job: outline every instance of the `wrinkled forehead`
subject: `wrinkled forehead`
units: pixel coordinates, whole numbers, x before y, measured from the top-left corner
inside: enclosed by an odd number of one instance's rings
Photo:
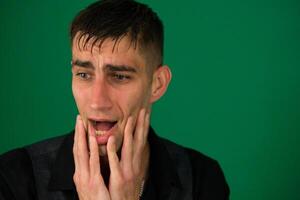
[[[90,36],[90,35],[78,32],[75,36],[72,42],[72,52],[73,56],[78,53],[87,52],[91,53],[93,55],[102,54],[103,52],[112,54],[117,55],[122,55],[122,56],[126,55],[127,58],[131,60],[135,60],[142,65],[146,67],[146,68],[150,73],[154,69],[161,64],[161,60],[157,58],[160,56],[153,46],[145,47],[141,45],[138,41],[133,41],[131,37],[127,35],[122,36],[117,38],[109,37],[100,38]]]
[[[93,37],[89,38],[86,36],[81,37],[75,36],[72,42],[72,62],[76,61],[76,60],[93,62],[94,64],[101,63],[99,66],[106,64],[133,66],[143,69],[147,69],[147,64],[144,56],[140,55],[138,48],[134,48],[131,43],[130,38],[124,37],[117,41],[112,38],[108,38],[104,40],[97,40]]]
[[[77,49],[75,50],[84,51],[88,51],[101,53],[102,51],[106,51],[110,50],[112,54],[113,53],[124,53],[130,51],[136,54],[137,54],[141,55],[141,51],[138,42],[134,42],[129,36],[125,35],[117,38],[111,37],[98,38],[94,36],[90,36],[89,34],[81,34],[80,32],[75,35],[75,36],[72,42],[72,50]]]

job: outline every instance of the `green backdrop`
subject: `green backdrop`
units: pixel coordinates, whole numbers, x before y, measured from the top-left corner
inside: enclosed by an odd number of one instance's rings
[[[173,1],[143,0],[157,11],[164,22],[166,34],[165,49],[165,63],[169,64],[173,72],[173,79],[167,95],[155,105],[152,117],[152,125],[161,135],[179,143],[196,149],[218,160],[222,166],[231,189],[231,200],[265,200],[300,199],[300,194],[297,188],[300,183],[300,153],[298,145],[300,141],[300,82],[299,78],[300,70],[300,0],[253,0]],[[92,1],[68,0],[61,1],[55,0],[40,1],[36,0],[0,0],[0,56],[1,118],[0,153],[46,138],[66,133],[73,128],[77,110],[71,93],[70,55],[68,33],[69,24],[75,14]]]

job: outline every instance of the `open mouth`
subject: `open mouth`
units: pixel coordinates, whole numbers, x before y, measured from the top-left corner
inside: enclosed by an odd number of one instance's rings
[[[114,127],[117,122],[118,121],[98,121],[92,120],[92,124],[95,130],[95,132],[96,136],[100,136],[104,135]]]

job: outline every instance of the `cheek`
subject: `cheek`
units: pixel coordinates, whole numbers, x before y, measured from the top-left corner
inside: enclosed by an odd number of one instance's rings
[[[77,89],[79,88],[77,88],[75,83],[73,81],[72,86],[72,91],[74,99],[77,105],[78,108],[80,100],[80,98],[79,100],[80,96],[79,91],[81,91]]]
[[[87,97],[87,93],[82,89],[78,87],[75,86],[77,85],[72,84],[72,91],[73,95],[78,111],[80,115],[83,119],[85,129],[87,130],[87,104],[88,100]]]
[[[83,110],[87,101],[87,96],[85,90],[81,89],[83,88],[78,87],[78,85],[77,84],[73,82],[72,85],[72,90],[73,96],[77,106],[79,113],[82,114],[84,113],[84,110]]]
[[[130,115],[137,115],[139,111],[142,107],[147,107],[149,103],[149,90],[148,90],[144,88],[138,88],[140,89],[130,90],[132,92],[123,92],[121,98],[119,98],[120,100],[120,107],[122,108],[123,112],[123,114],[127,117]]]

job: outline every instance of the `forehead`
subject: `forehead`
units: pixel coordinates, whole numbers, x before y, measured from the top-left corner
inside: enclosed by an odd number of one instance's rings
[[[130,38],[126,36],[118,40],[113,40],[112,38],[108,38],[104,40],[97,40],[93,38],[87,40],[87,36],[79,37],[77,33],[72,42],[72,54],[73,58],[91,60],[96,59],[100,59],[104,61],[117,62],[122,62],[120,64],[126,64],[124,62],[130,63],[138,65],[145,65],[146,63],[144,56],[143,57],[139,49],[138,45],[133,45]]]

